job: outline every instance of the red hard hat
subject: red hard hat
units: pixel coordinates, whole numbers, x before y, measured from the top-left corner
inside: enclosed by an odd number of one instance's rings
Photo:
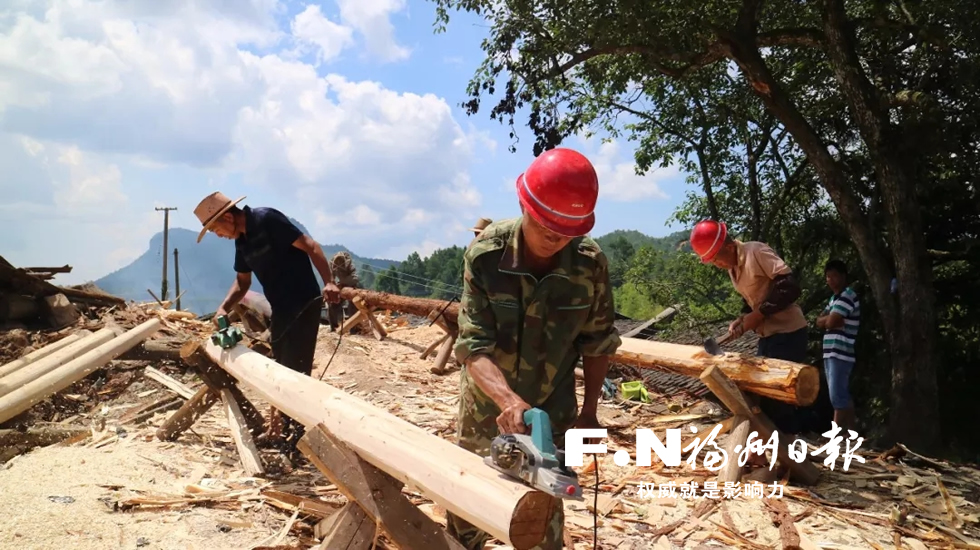
[[[592,163],[582,154],[568,148],[556,148],[544,152],[535,159],[524,173],[517,178],[516,185],[520,202],[531,216],[543,226],[563,236],[574,237],[585,235],[593,228],[595,220],[594,210],[598,194],[598,178]]]
[[[690,243],[694,251],[700,258],[703,263],[709,263],[722,247],[727,236],[727,228],[725,224],[711,220],[705,220],[698,223],[691,232]]]

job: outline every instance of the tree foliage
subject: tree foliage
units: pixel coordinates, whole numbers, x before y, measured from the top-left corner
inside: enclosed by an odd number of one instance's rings
[[[807,308],[818,306],[828,293],[821,283],[823,262],[832,255],[849,258],[865,293],[868,324],[864,341],[878,348],[868,367],[887,366],[887,393],[877,396],[889,406],[891,436],[927,449],[940,441],[939,419],[951,420],[957,400],[938,400],[939,392],[976,377],[977,363],[967,372],[956,361],[976,359],[979,298],[970,280],[980,275],[980,207],[975,184],[980,118],[980,37],[973,29],[980,3],[954,0],[924,3],[878,0],[849,1],[739,0],[632,2],[594,0],[435,0],[439,26],[448,23],[451,9],[480,13],[491,25],[482,47],[486,55],[468,88],[467,112],[479,113],[484,95],[501,95],[488,115],[511,126],[515,138],[522,113],[534,137],[533,153],[557,146],[571,134],[602,132],[634,141],[639,171],[678,162],[698,190],[675,215],[684,224],[705,216],[725,220],[738,236],[770,242],[805,279]],[[678,263],[662,275],[673,286],[648,289],[666,299],[683,289],[683,278],[693,280],[710,269]],[[653,269],[648,251],[638,264]]]

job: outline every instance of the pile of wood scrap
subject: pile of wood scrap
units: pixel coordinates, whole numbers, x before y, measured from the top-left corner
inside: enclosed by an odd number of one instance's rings
[[[17,269],[0,255],[0,328],[50,328],[61,329],[75,324],[82,315],[82,311],[92,307],[102,307],[125,304],[125,300],[91,289],[81,290],[76,288],[55,286],[47,281],[54,272],[70,272],[70,265],[59,268],[39,268]]]

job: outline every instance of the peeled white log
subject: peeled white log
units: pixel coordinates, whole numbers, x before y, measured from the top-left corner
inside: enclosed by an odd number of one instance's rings
[[[55,342],[33,351],[19,358],[0,367],[0,378],[16,371],[57,351],[82,338],[91,334],[89,330],[83,330],[67,336]]]
[[[63,390],[102,367],[110,361],[155,333],[161,327],[161,321],[155,318],[145,322],[113,339],[94,348],[82,355],[0,398],[0,424],[20,414],[51,395]]]
[[[68,362],[73,360],[92,349],[113,339],[117,334],[109,329],[103,328],[36,362],[18,370],[0,379],[0,397],[54,370]]]
[[[335,436],[365,460],[446,509],[517,549],[531,548],[541,540],[549,519],[549,506],[553,497],[506,476],[486,465],[481,457],[326,383],[289,369],[262,355],[241,346],[225,350],[208,341],[204,350],[224,369],[279,410],[311,429],[321,423]]]

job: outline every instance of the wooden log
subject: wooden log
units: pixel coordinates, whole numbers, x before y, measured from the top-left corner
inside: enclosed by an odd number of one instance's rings
[[[676,344],[624,337],[620,348],[613,358],[613,362],[640,368],[660,370],[697,378],[711,365],[717,365],[743,390],[799,406],[808,406],[814,403],[819,392],[819,373],[815,367],[771,358],[747,357],[731,353],[720,356],[710,356],[702,347]],[[447,330],[452,330],[452,325],[457,325],[458,304],[437,300],[399,296],[360,289],[343,288],[340,294],[343,299],[351,299],[359,295],[371,309],[388,309],[426,317],[444,311],[443,315],[450,324]]]
[[[220,393],[225,409],[230,429],[238,451],[240,459],[247,475],[252,476],[263,475],[265,472],[259,452],[248,429],[244,416],[234,395],[229,388],[223,388]]]
[[[210,356],[243,384],[249,387],[278,409],[310,429],[321,423],[363,459],[410,487],[416,489],[435,503],[518,550],[530,549],[544,537],[555,499],[551,496],[505,476],[485,464],[481,457],[326,383],[289,369],[243,346],[225,350],[207,340],[205,348]]]
[[[449,334],[445,332],[439,339],[435,341],[426,348],[421,354],[419,359],[425,360],[431,354],[445,341],[450,338]]]
[[[340,290],[341,299],[351,300],[355,297],[361,297],[370,309],[393,310],[425,317],[433,310],[441,311],[446,308],[445,314],[447,318],[454,320],[458,317],[458,303],[454,302],[447,305],[447,301],[423,298],[414,298],[356,288],[345,287]]]
[[[661,370],[698,378],[711,366],[717,367],[742,390],[800,406],[808,406],[814,403],[819,391],[819,372],[815,367],[782,360],[760,357],[749,357],[731,353],[715,356],[709,354],[700,346],[682,345],[623,337],[622,344],[612,361],[640,368]]]
[[[63,390],[99,369],[116,357],[156,332],[161,326],[160,319],[151,319],[113,339],[94,348],[54,370],[0,397],[0,422],[4,422],[18,415],[49,396]]]
[[[67,336],[55,342],[33,351],[19,358],[0,367],[0,378],[12,373],[32,363],[50,355],[55,352],[62,349],[86,336],[92,334],[92,332],[84,329]]]
[[[446,373],[446,366],[452,353],[455,342],[454,338],[451,337],[443,342],[436,356],[434,366],[429,370],[434,374],[441,375]]]
[[[116,335],[112,330],[105,328],[74,342],[50,355],[0,379],[0,398],[29,383],[74,360],[93,349],[114,339]]]
[[[317,467],[349,500],[360,506],[370,519],[380,522],[391,539],[401,548],[415,548],[437,550],[463,550],[463,546],[405,497],[402,493],[403,484],[360,458],[337,438],[330,434],[324,425],[320,424],[306,433],[297,446]]]
[[[789,446],[792,442],[789,437],[778,431],[765,414],[751,407],[743,394],[725,374],[722,370],[714,365],[710,365],[699,378],[725,405],[734,415],[749,418],[752,426],[765,445],[775,431],[778,435],[777,456],[779,462],[788,467],[793,478],[802,484],[813,485],[818,481],[820,473],[807,456],[802,462],[798,463],[790,458],[788,451]]]
[[[34,426],[25,431],[10,429],[0,429],[0,448],[11,446],[31,447],[51,445],[81,434],[92,432],[88,427],[71,426],[50,425],[46,426]]]
[[[182,346],[180,354],[184,362],[195,369],[202,380],[216,395],[220,395],[221,390],[226,388],[231,390],[245,418],[253,437],[257,437],[265,431],[265,421],[263,417],[251,401],[247,399],[238,387],[235,379],[219,366],[205,350],[200,340],[190,340]]]
[[[735,416],[732,423],[733,427],[731,430],[724,449],[728,458],[728,460],[719,472],[718,478],[718,482],[722,484],[740,482],[744,467],[739,465],[738,457],[741,451],[746,445],[747,439],[750,433],[751,421],[748,417],[740,416]]]
[[[191,399],[196,392],[180,382],[152,367],[146,367],[143,373],[144,377],[151,379],[159,383],[185,399]]]
[[[324,550],[370,550],[374,545],[376,524],[368,518],[364,510],[354,503],[348,503],[333,516],[324,521],[329,523],[329,527],[326,531],[323,541],[317,549]]]
[[[211,408],[220,398],[218,394],[205,385],[198,390],[191,399],[185,401],[181,407],[163,423],[156,433],[157,438],[162,441],[171,441],[175,440]]]
[[[368,320],[375,336],[378,340],[382,340],[387,336],[387,332],[381,324],[375,317],[364,301],[360,296],[355,296],[352,301],[357,309],[364,314],[364,315]]]
[[[177,342],[172,340],[147,340],[120,357],[121,360],[173,361],[179,363],[182,359],[180,355],[180,348],[181,342]]]

